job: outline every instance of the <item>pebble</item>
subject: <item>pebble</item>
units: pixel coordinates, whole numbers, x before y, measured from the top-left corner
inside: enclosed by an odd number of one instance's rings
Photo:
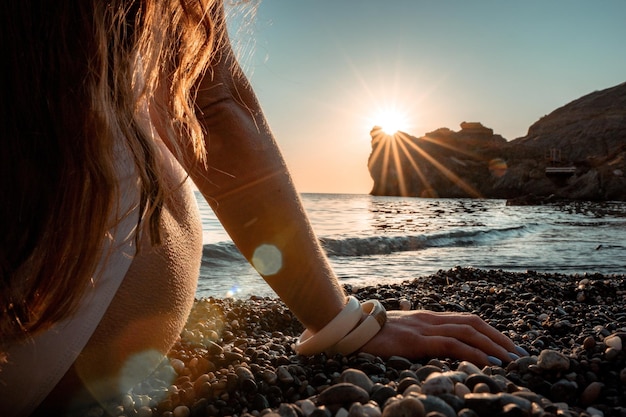
[[[585,411],[592,417],[604,417],[604,413],[600,410],[593,407],[587,407],[587,408]]]
[[[596,343],[595,338],[592,336],[588,336],[584,339],[583,344],[583,346],[585,350],[591,350],[595,347]]]
[[[456,383],[454,389],[454,393],[459,397],[464,399],[465,395],[469,394],[471,391],[465,384],[461,383]]]
[[[605,345],[618,351],[622,351],[623,347],[622,339],[619,334],[614,334],[604,339],[604,341]]]
[[[442,370],[441,368],[433,365],[425,365],[416,370],[415,373],[418,378],[418,379],[423,381],[426,380],[429,375],[436,372],[436,373],[440,373]]]
[[[181,405],[182,406],[177,406],[173,411],[173,416],[176,417],[189,417],[191,413],[189,408],[187,406]]]
[[[356,402],[365,403],[369,400],[369,393],[360,387],[350,383],[337,383],[327,388],[319,394],[318,402],[324,405],[349,404]]]
[[[568,371],[570,364],[570,360],[563,353],[553,350],[547,349],[542,351],[541,350],[537,363],[537,365],[540,369],[550,371]]]
[[[482,371],[477,366],[470,362],[466,361],[461,361],[458,366],[457,369],[458,371],[463,372],[469,375],[478,374],[482,374]]]
[[[595,381],[591,383],[585,388],[580,397],[580,402],[584,405],[588,405],[592,404],[596,401],[599,396],[604,385],[603,383]]]
[[[369,403],[365,404],[355,403],[349,408],[348,417],[381,417],[382,413],[379,407]]]
[[[296,403],[300,408],[305,416],[309,416],[316,408],[315,404],[312,400],[308,399],[303,399],[305,400],[300,400]]]
[[[288,384],[294,382],[294,378],[291,374],[286,366],[282,365],[280,367],[279,365],[276,372],[278,380],[283,383]]]
[[[394,397],[398,394],[396,390],[392,387],[387,385],[375,385],[372,390],[371,395],[371,399],[381,406],[385,404],[389,399]]]
[[[421,417],[425,416],[425,408],[421,401],[416,398],[411,396],[412,397],[396,398],[388,401],[383,410],[382,417]]]
[[[339,379],[340,382],[350,383],[360,387],[366,391],[367,393],[371,392],[374,384],[368,376],[362,371],[358,369],[351,368],[343,371]]]
[[[454,382],[448,377],[441,373],[432,373],[427,377],[426,381],[422,384],[421,389],[422,393],[426,395],[440,395],[446,393],[450,393],[454,392]]]
[[[426,414],[430,413],[435,412],[439,413],[446,417],[456,417],[456,412],[451,406],[438,396],[430,395],[418,395],[416,398],[422,403]]]
[[[491,390],[488,384],[481,382],[476,384],[475,383],[473,390],[474,393],[489,393],[492,391]]]
[[[293,354],[292,345],[303,329],[280,300],[254,297],[247,300],[227,299],[197,300],[181,338],[168,355],[167,366],[155,372],[162,380],[142,384],[120,400],[113,415],[166,417],[226,415],[245,417],[375,417],[401,415],[402,406],[395,411],[391,404],[402,400],[408,408],[418,403],[422,406],[417,415],[456,417],[509,416],[625,417],[626,355],[626,276],[601,277],[591,274],[583,288],[576,290],[582,279],[557,274],[517,273],[456,268],[408,283],[359,288],[351,291],[360,299],[380,299],[387,309],[398,307],[404,299],[414,308],[473,312],[483,316],[489,324],[504,332],[529,353],[501,366],[478,367],[471,363],[447,358],[443,351],[440,356],[416,361],[399,356],[384,359],[362,352],[348,357],[319,355],[309,358]],[[585,302],[576,302],[576,293],[585,292]],[[102,415],[102,407],[99,414],[91,410],[82,415]]]
[[[471,390],[475,392],[475,386],[481,384],[486,386],[488,391],[481,391],[484,392],[490,392],[495,393],[503,391],[505,387],[504,387],[495,379],[487,375],[480,373],[482,374],[475,374],[468,376],[464,383]]]

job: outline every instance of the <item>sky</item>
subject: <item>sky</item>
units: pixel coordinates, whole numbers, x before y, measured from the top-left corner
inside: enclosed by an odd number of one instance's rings
[[[251,82],[293,177],[297,191],[327,193],[369,193],[373,184],[366,165],[371,150],[369,133],[374,125],[384,125],[385,113],[404,119],[403,131],[418,137],[443,126],[458,131],[462,121],[480,122],[509,140],[524,136],[531,124],[557,108],[589,93],[626,82],[626,0],[526,0],[522,1],[420,0],[264,0],[255,5],[254,17],[243,7],[232,16],[230,31],[241,65]]]

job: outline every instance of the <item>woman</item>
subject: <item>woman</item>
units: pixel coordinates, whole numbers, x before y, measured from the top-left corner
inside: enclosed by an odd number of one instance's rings
[[[150,373],[178,337],[192,305],[201,254],[201,231],[189,177],[208,201],[238,247],[308,330],[298,347],[303,355],[333,348],[360,332],[357,348],[380,356],[399,355],[414,358],[444,354],[482,365],[510,360],[517,349],[511,341],[475,316],[413,311],[381,313],[366,335],[361,331],[374,311],[361,311],[343,292],[312,231],[286,167],[250,85],[238,67],[226,35],[222,4],[212,0],[59,0],[52,2],[23,1],[1,2],[1,42],[8,64],[2,82],[3,99],[0,103],[4,141],[2,164],[1,195],[1,333],[0,408],[5,416],[71,410],[93,401],[104,401],[124,391]]]

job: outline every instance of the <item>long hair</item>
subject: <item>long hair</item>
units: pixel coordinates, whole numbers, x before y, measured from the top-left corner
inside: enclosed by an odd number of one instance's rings
[[[194,83],[207,67],[212,54],[220,47],[224,23],[219,2],[211,0],[10,0],[0,2],[0,44],[6,60],[1,81],[0,122],[2,145],[0,160],[0,350],[3,343],[21,339],[70,315],[95,274],[108,230],[115,226],[108,220],[119,198],[113,157],[114,143],[122,138],[134,161],[139,180],[141,216],[136,231],[146,222],[154,245],[160,242],[158,227],[166,190],[158,168],[158,157],[152,137],[142,126],[142,110],[148,102],[159,101],[154,106],[164,124],[171,141],[189,140],[200,161],[204,154],[201,128],[194,111]],[[166,91],[157,101],[156,90]]]

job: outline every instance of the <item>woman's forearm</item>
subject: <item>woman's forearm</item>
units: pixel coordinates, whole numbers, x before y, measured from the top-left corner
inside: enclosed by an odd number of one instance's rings
[[[345,305],[345,296],[321,248],[305,213],[284,161],[249,84],[243,74],[234,67],[231,54],[221,55],[222,61],[215,64],[200,83],[197,100],[200,120],[206,133],[207,166],[197,165],[190,171],[192,178],[241,252],[246,257],[304,325],[313,330],[318,330],[331,320]]]

